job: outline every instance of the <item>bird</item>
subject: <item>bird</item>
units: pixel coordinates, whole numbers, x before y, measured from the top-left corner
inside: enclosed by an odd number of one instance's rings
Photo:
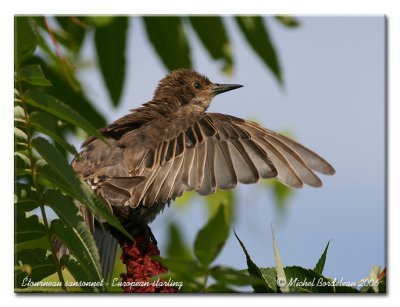
[[[243,87],[238,84],[221,84],[211,82],[209,78],[193,70],[181,68],[173,71],[160,80],[151,100],[108,125],[98,130],[107,142],[92,136],[84,142],[80,153],[72,162],[72,167],[79,176],[91,186],[126,229],[133,233],[137,229],[145,229],[170,202],[187,191],[194,191],[201,195],[210,195],[219,190],[235,189],[239,183],[248,184],[255,183],[262,179],[275,179],[289,187],[300,188],[306,185],[313,187],[322,187],[322,182],[315,172],[327,175],[335,174],[334,168],[318,154],[290,138],[263,127],[256,122],[225,114],[206,112],[215,96]],[[89,223],[93,232],[93,221]]]

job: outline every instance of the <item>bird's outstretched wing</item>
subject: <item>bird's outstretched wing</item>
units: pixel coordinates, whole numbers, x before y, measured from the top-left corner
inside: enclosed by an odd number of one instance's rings
[[[212,194],[217,189],[234,189],[238,183],[255,183],[261,178],[274,178],[291,187],[300,188],[304,183],[317,188],[323,184],[313,171],[331,175],[335,172],[331,165],[317,154],[288,138],[265,128],[253,122],[217,113],[206,113],[197,118],[185,118],[171,119],[168,123],[150,124],[147,132],[146,127],[139,131],[133,131],[126,134],[112,146],[116,148],[110,156],[103,152],[105,166],[92,173],[91,177],[101,183],[97,187],[105,199],[114,206],[129,205],[134,208],[139,205],[150,206],[154,204],[163,204],[174,198],[181,196],[184,191],[193,190],[202,195]]]

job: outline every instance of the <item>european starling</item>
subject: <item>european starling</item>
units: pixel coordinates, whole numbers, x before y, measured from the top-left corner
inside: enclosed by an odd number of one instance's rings
[[[212,83],[207,77],[189,69],[178,69],[169,74],[160,81],[152,100],[98,131],[107,139],[109,145],[98,139],[91,137],[83,143],[83,149],[72,165],[76,172],[93,187],[125,227],[131,231],[138,225],[148,225],[169,202],[187,191],[193,190],[202,195],[212,194],[218,189],[233,189],[240,183],[255,183],[261,178],[275,178],[289,187],[301,188],[305,184],[318,188],[323,184],[314,171],[331,176],[336,172],[331,165],[317,154],[296,142],[284,136],[263,127],[254,122],[223,114],[206,112],[213,98],[219,94],[242,87],[242,85]]]

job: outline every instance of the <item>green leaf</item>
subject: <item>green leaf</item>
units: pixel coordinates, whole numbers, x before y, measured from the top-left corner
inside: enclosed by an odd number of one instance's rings
[[[17,170],[21,168],[23,169],[25,168],[29,168],[31,164],[30,161],[30,159],[24,154],[20,152],[14,152],[14,162],[15,170]]]
[[[151,43],[165,67],[170,71],[180,68],[191,68],[192,66],[190,55],[190,49],[187,40],[180,17],[173,16],[153,17],[143,17],[147,35]]]
[[[23,108],[21,106],[17,105],[14,108],[14,119],[20,119],[25,118],[25,112]]]
[[[217,283],[218,284],[213,284],[207,287],[206,292],[209,293],[236,293],[237,291],[226,286],[225,284]]]
[[[126,62],[125,59],[125,50],[128,28],[128,17],[115,17],[109,25],[96,28],[95,35],[95,41],[97,54],[99,63],[103,77],[114,106],[118,106],[122,92],[124,83]]]
[[[97,109],[82,92],[78,92],[74,90],[66,80],[64,76],[59,69],[57,70],[53,67],[49,67],[41,58],[36,57],[30,61],[35,64],[39,64],[42,68],[46,76],[52,81],[53,87],[46,88],[46,92],[68,104],[72,109],[76,110],[79,114],[84,115],[91,114],[85,118],[96,128],[105,126],[106,122],[103,116]]]
[[[284,269],[287,280],[287,284],[290,292],[302,292],[325,293],[354,293],[358,292],[357,289],[347,286],[340,285],[341,280],[332,280],[325,277],[317,273],[313,270],[304,268],[297,266],[291,266]]]
[[[56,66],[60,71],[61,73],[62,69],[60,64],[60,60],[57,55],[52,45],[50,48],[49,42],[50,43],[48,31],[45,22],[45,17],[39,16],[33,18],[37,26],[43,29],[43,31],[38,31],[37,42],[38,45],[41,50],[42,51],[50,58],[51,62],[51,64]],[[35,59],[38,58],[34,56],[31,58]],[[52,77],[48,79],[52,80]],[[33,63],[28,63],[31,64]]]
[[[277,276],[277,280],[281,280],[281,284],[278,283],[279,288],[282,292],[287,293],[289,292],[288,282],[287,281],[281,258],[280,257],[278,248],[277,243],[275,239],[274,232],[272,228],[273,227],[271,227],[273,242],[274,255],[276,268]]]
[[[167,256],[170,257],[177,259],[191,259],[193,258],[190,251],[183,241],[183,239],[181,235],[181,233],[178,227],[175,223],[171,223],[170,225],[169,223],[168,234],[168,238],[167,252]]]
[[[158,277],[168,280],[168,277],[165,275],[170,275],[173,280],[182,281],[184,285],[180,291],[187,292],[198,292],[204,290],[204,285],[203,283],[204,277],[207,273],[207,268],[202,267],[200,263],[195,260],[177,259],[172,258],[168,258],[154,257],[155,259],[166,267],[167,267],[170,274],[164,274]]]
[[[25,249],[33,249],[38,248],[46,250],[49,248],[49,242],[47,236],[45,236],[38,239],[31,240],[29,241],[25,241],[20,243],[14,244],[14,252],[18,252]]]
[[[20,211],[21,212],[28,212],[33,210],[39,207],[39,202],[37,200],[37,194],[33,191],[32,190],[32,186],[28,184],[17,182],[16,182],[14,190],[15,191],[14,198],[14,205],[16,206],[16,210]]]
[[[16,259],[17,269],[15,273],[15,288],[26,288],[29,281],[35,282],[39,281],[48,276],[56,272],[56,267],[53,260],[52,256],[47,254],[47,250],[37,248],[33,249],[25,249],[16,253],[15,261]]]
[[[22,212],[15,216],[16,220],[15,222],[14,243],[19,244],[28,241],[40,238],[45,236],[45,226],[41,223],[40,223],[37,215],[33,215],[26,218],[26,213]]]
[[[61,119],[85,130],[89,135],[93,135],[97,138],[104,140],[104,137],[99,133],[96,130],[88,121],[75,111],[67,105],[55,98],[40,91],[36,90],[28,90],[25,94],[25,102],[35,107],[45,111]]]
[[[330,287],[322,284],[322,282],[328,282],[330,281],[312,270],[303,268],[298,266],[292,266],[290,267],[285,267],[284,269],[286,278],[285,280],[286,284],[284,285],[288,290],[288,292],[293,292],[297,293],[302,292],[325,293],[334,293],[334,287]],[[282,282],[278,278],[277,282],[279,287],[282,289]]]
[[[21,96],[20,95],[20,91],[19,93],[18,89],[14,88],[14,102],[17,98],[18,100]]]
[[[117,219],[103,202],[99,199],[95,193],[86,183],[81,180],[64,158],[53,145],[43,138],[37,137],[32,142],[34,147],[49,165],[50,169],[41,162],[38,166],[38,174],[44,174],[45,178],[51,181],[54,177],[54,182],[61,185],[69,194],[71,196],[87,206],[90,210],[97,218],[102,217],[107,222],[123,233],[129,238],[131,237],[122,226]]]
[[[202,199],[206,201],[210,217],[216,214],[218,209],[219,209],[219,205],[223,205],[225,210],[225,214],[227,218],[228,224],[232,224],[234,218],[235,200],[235,194],[233,190],[218,190],[213,194],[206,196],[208,197],[202,198]]]
[[[329,240],[325,248],[323,253],[317,263],[314,269],[314,271],[322,275],[326,259],[327,252],[329,247],[330,242]]]
[[[218,283],[225,285],[247,286],[252,284],[252,278],[249,276],[248,271],[238,270],[231,268],[223,266],[216,266],[211,269],[210,274]]]
[[[65,39],[64,45],[70,49],[73,52],[78,55],[80,49],[84,39],[86,32],[86,28],[88,27],[85,22],[85,18],[76,16],[57,16],[56,19],[58,23],[64,31],[64,35]]]
[[[50,182],[49,183],[48,185],[53,184],[54,186],[62,191],[67,194],[73,197],[76,195],[77,191],[75,191],[73,187],[71,188],[70,184],[60,173],[60,172],[55,171],[45,160],[41,159],[36,162],[35,166],[36,168],[36,172],[38,176],[43,178]]]
[[[88,17],[88,21],[92,24],[97,27],[104,27],[109,25],[113,22],[116,17],[112,16],[100,15],[102,16],[97,15],[99,16],[90,16]]]
[[[372,268],[368,277],[368,280],[371,281],[379,281],[379,277],[378,277],[381,271],[381,267],[378,265],[377,265]],[[371,288],[375,293],[379,293],[379,289],[378,286],[373,285]]]
[[[251,285],[255,293],[273,293],[275,292],[271,286],[270,286],[264,278],[259,268],[252,260],[243,243],[238,236],[234,230],[234,232],[235,236],[241,246],[244,253],[245,253],[248,270],[249,273],[251,277],[253,277]]]
[[[64,138],[60,136],[56,133],[57,125],[57,119],[44,112],[35,111],[30,114],[30,123],[33,128],[40,132],[49,136],[57,143],[73,155],[77,155],[77,151],[74,146],[67,142]]]
[[[30,160],[28,156],[26,156],[26,154],[22,152],[14,152],[14,156],[17,156],[23,161],[26,166],[30,167]]]
[[[222,18],[218,16],[192,16],[188,18],[192,27],[198,36],[203,45],[207,50],[211,57],[215,60],[220,60],[223,64],[222,69],[226,74],[231,74],[233,69],[232,46],[226,31]]]
[[[257,16],[236,16],[235,19],[242,33],[254,51],[261,59],[268,68],[269,68],[281,85],[283,84],[283,80],[280,66],[277,53],[275,49],[274,45],[269,35],[266,25],[264,24],[263,17]]]
[[[210,219],[206,225],[199,231],[196,237],[194,244],[194,253],[201,263],[207,266],[217,257],[224,245],[226,240],[229,235],[229,226],[226,218],[224,206],[220,205],[216,215]]]
[[[49,189],[44,192],[43,197],[49,207],[51,207],[61,220],[62,224],[58,225],[56,221],[57,232],[61,228],[67,228],[66,232],[70,233],[71,237],[66,240],[64,235],[60,238],[63,242],[67,240],[66,246],[68,247],[87,273],[87,278],[82,280],[100,281],[102,277],[101,270],[100,258],[95,241],[88,228],[79,210],[70,198],[62,194],[58,191]],[[70,241],[73,246],[72,249],[68,244]]]
[[[64,43],[64,38],[59,35],[58,29],[53,28],[53,35],[50,35],[47,24],[48,24],[52,27],[51,17],[43,16],[33,17],[38,26],[42,27],[43,31],[40,31],[38,37],[38,44],[41,50],[51,59],[46,61],[55,67],[60,75],[68,84],[74,91],[81,91],[81,85],[79,81],[76,77],[75,64],[71,63],[70,55],[62,51],[58,52],[54,44],[54,40],[56,40],[57,44]],[[49,79],[53,81],[53,79],[45,72]]]
[[[270,288],[272,288],[274,292],[277,292],[277,277],[276,268],[274,267],[272,268],[259,268],[263,278]]]
[[[168,268],[171,272],[182,274],[189,276],[191,276],[191,278],[201,276],[205,273],[204,267],[203,269],[198,262],[192,259],[187,259],[183,260],[181,259],[167,258],[155,257],[155,258]]]
[[[50,230],[70,251],[77,259],[82,265],[83,272],[85,273],[86,277],[84,281],[89,281],[94,282],[102,280],[101,269],[93,265],[93,260],[88,250],[82,247],[85,244],[81,241],[82,239],[81,234],[76,232],[76,230],[67,226],[60,219],[56,219],[51,222]]]
[[[183,293],[198,293],[205,292],[204,283],[199,281],[204,279],[204,277],[199,277],[198,275],[192,276],[191,276],[189,270],[185,273],[180,274],[166,273],[162,274],[153,276],[149,281],[154,281],[158,279],[166,281],[171,280],[181,283],[181,285],[176,285],[181,287],[182,288],[178,288],[178,292]]]
[[[299,21],[295,18],[291,16],[285,15],[280,15],[275,17],[278,22],[285,26],[289,28],[295,28],[299,26],[300,25]]]
[[[29,17],[21,16],[15,16],[14,19],[15,30],[14,31],[15,35],[14,42],[14,52],[15,66],[20,67],[23,62],[32,56],[36,48],[37,44],[37,33],[33,19]]]
[[[77,282],[82,281],[89,281],[88,277],[85,273],[85,269],[82,263],[80,263],[74,259],[71,255],[63,255],[60,260],[60,265],[65,266]],[[82,289],[88,292],[93,292],[94,288],[86,286],[81,286]]]
[[[381,268],[379,265],[375,265],[370,271],[369,276],[362,281],[366,281],[367,283],[371,283],[371,285],[364,285],[360,290],[360,292],[366,293],[364,292],[373,293],[378,293],[380,292],[379,287],[379,276],[381,272]]]
[[[379,277],[379,283],[378,290],[379,288],[379,293],[386,293],[386,269],[385,269],[382,271],[381,272],[378,277]]]
[[[46,78],[40,66],[41,65],[31,65],[23,67],[18,73],[19,80],[24,81],[30,84],[40,86],[50,86],[52,85],[50,81]]]
[[[76,247],[81,249],[78,255],[73,254],[78,261],[92,272],[94,277],[101,271],[100,258],[96,245],[96,243],[87,225],[83,219],[83,217],[78,208],[74,203],[72,199],[62,194],[56,190],[49,189],[44,192],[43,197],[49,207],[53,209],[65,226],[71,231],[73,231],[77,240],[75,244]]]
[[[175,204],[178,208],[182,208],[186,206],[191,200],[197,196],[197,193],[194,191],[185,191],[182,195],[174,200],[174,206]]]
[[[14,127],[14,136],[16,140],[21,141],[25,143],[26,143],[28,138],[27,137],[26,133],[20,129],[16,127]]]
[[[294,190],[288,187],[280,182],[276,180],[269,180],[270,185],[271,184],[275,201],[278,209],[279,209],[281,213],[285,212],[285,210],[291,197],[293,197],[294,193]]]

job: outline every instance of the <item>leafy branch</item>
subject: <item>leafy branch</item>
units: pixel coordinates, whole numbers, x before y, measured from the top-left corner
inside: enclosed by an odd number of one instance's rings
[[[192,253],[179,235],[176,224],[170,228],[169,257],[160,260],[162,264],[168,267],[170,272],[161,276],[165,279],[170,278],[175,281],[181,281],[183,285],[180,292],[248,292],[250,287],[254,293],[331,293],[386,292],[386,270],[377,266],[373,268],[367,278],[363,279],[359,282],[348,282],[326,277],[323,274],[330,242],[329,241],[313,269],[304,268],[300,266],[284,266],[280,255],[275,237],[272,231],[273,243],[273,250],[275,257],[275,267],[260,267],[255,264],[248,251],[236,232],[234,234],[246,258],[247,268],[243,269],[237,269],[213,264],[223,247],[229,235],[230,225],[222,204],[215,215],[210,218],[208,222],[198,233],[194,242],[194,252]]]
[[[100,259],[95,242],[78,208],[74,203],[74,199],[89,209],[94,216],[102,218],[125,234],[129,236],[114,216],[90,188],[76,174],[63,156],[49,138],[71,153],[76,154],[76,149],[66,141],[64,135],[54,128],[69,123],[99,138],[103,139],[89,122],[65,103],[43,92],[44,87],[52,85],[43,72],[40,65],[25,65],[35,52],[40,34],[32,18],[19,16],[16,20],[16,59],[14,123],[15,141],[16,197],[15,195],[16,229],[15,282],[16,288],[24,288],[27,278],[34,283],[56,272],[63,292],[67,290],[62,268],[66,266],[76,280],[102,281]],[[59,258],[55,240],[60,240],[69,250],[69,254]],[[31,241],[42,239],[47,240],[40,249]],[[104,291],[104,286],[89,288],[90,291]],[[50,211],[45,208],[51,208],[58,218],[49,218]],[[31,36],[26,37],[26,31],[30,31]],[[78,264],[83,270],[75,270]]]

